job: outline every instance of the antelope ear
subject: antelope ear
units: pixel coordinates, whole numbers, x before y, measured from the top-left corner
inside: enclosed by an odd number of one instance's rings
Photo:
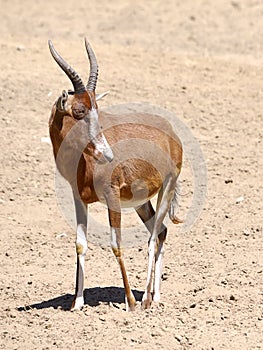
[[[97,94],[96,95],[96,101],[100,100],[101,99],[110,93],[110,90],[107,91],[103,93]]]
[[[56,103],[57,109],[61,112],[65,111],[66,107],[66,103],[68,99],[68,94],[66,90],[63,90],[61,95],[58,99]]]

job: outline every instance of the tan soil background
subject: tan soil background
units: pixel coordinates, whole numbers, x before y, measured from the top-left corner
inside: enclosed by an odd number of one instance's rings
[[[0,328],[2,349],[258,349],[263,348],[263,330],[262,197],[263,45],[263,4],[261,0],[133,1],[31,1],[8,1],[0,0],[1,85],[0,89],[1,155],[0,221],[1,225]],[[66,312],[73,297],[75,276],[75,234],[64,218],[57,204],[54,186],[54,164],[51,146],[43,141],[48,135],[48,122],[51,105],[63,89],[71,88],[71,84],[52,59],[46,42],[51,37],[56,48],[86,80],[89,68],[84,46],[84,35],[90,40],[96,53],[100,67],[97,91],[111,90],[111,94],[101,102],[101,106],[119,103],[143,101],[161,106],[173,112],[190,128],[202,147],[208,170],[208,188],[206,204],[202,214],[190,231],[183,234],[178,226],[170,225],[164,260],[162,291],[162,304],[142,313],[139,306],[134,313],[125,313],[122,282],[118,266],[110,249],[90,243],[86,262],[85,307],[81,312]],[[126,265],[132,287],[138,299],[142,296],[146,278],[147,254],[147,242],[142,243],[134,241],[134,248],[125,249]],[[187,203],[193,187],[189,161],[185,160],[181,190],[180,217],[187,215]],[[125,217],[125,225],[138,225],[136,215],[130,214]],[[106,209],[98,204],[94,209],[99,217],[104,218]],[[242,195],[243,201],[235,203]]]

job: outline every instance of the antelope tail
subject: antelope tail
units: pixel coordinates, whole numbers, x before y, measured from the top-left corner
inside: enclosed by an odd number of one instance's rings
[[[178,207],[178,202],[177,195],[178,197],[177,189],[178,185],[177,185],[174,191],[173,199],[172,199],[169,210],[169,217],[171,221],[175,224],[178,224],[183,222],[183,220],[182,220],[176,216],[176,212]]]

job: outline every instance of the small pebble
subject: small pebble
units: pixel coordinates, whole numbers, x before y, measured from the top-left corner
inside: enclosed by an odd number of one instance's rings
[[[41,142],[44,143],[51,144],[51,141],[49,137],[41,137]]]
[[[244,202],[244,197],[242,196],[238,197],[236,200],[236,204],[241,203],[243,200]]]
[[[67,234],[65,233],[59,233],[61,234],[57,234],[56,237],[57,238],[67,237]]]
[[[25,47],[22,45],[18,45],[16,48],[17,51],[21,51],[25,50]]]

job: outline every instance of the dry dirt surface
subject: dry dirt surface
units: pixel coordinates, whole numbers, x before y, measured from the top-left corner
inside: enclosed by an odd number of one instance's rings
[[[251,349],[263,349],[262,172],[263,70],[263,4],[261,0],[131,1],[32,1],[1,1],[0,44],[1,79],[0,96],[1,149],[0,190],[1,226],[0,245],[1,270],[0,283],[0,349]],[[171,111],[190,129],[202,148],[207,167],[207,197],[201,215],[188,232],[182,233],[179,226],[170,224],[164,260],[161,303],[141,312],[139,304],[134,313],[125,313],[124,296],[119,268],[109,247],[90,242],[86,261],[85,306],[80,312],[68,312],[74,291],[76,261],[74,231],[68,224],[57,203],[54,181],[55,168],[51,146],[47,141],[50,110],[53,103],[63,89],[71,88],[70,82],[52,59],[46,42],[51,38],[56,48],[85,80],[90,71],[84,46],[84,36],[88,37],[96,53],[100,68],[97,92],[111,90],[111,94],[100,103],[101,107],[117,103],[142,102],[158,105]],[[139,302],[145,286],[147,261],[147,241],[137,241],[134,237],[134,246],[125,249],[125,259],[131,285]],[[194,189],[191,165],[186,155],[181,180],[180,216],[184,218],[187,214],[188,203]],[[135,227],[137,235],[146,231],[134,214],[129,212],[124,219],[124,224]],[[97,203],[92,209],[99,219],[105,220],[105,208]]]

